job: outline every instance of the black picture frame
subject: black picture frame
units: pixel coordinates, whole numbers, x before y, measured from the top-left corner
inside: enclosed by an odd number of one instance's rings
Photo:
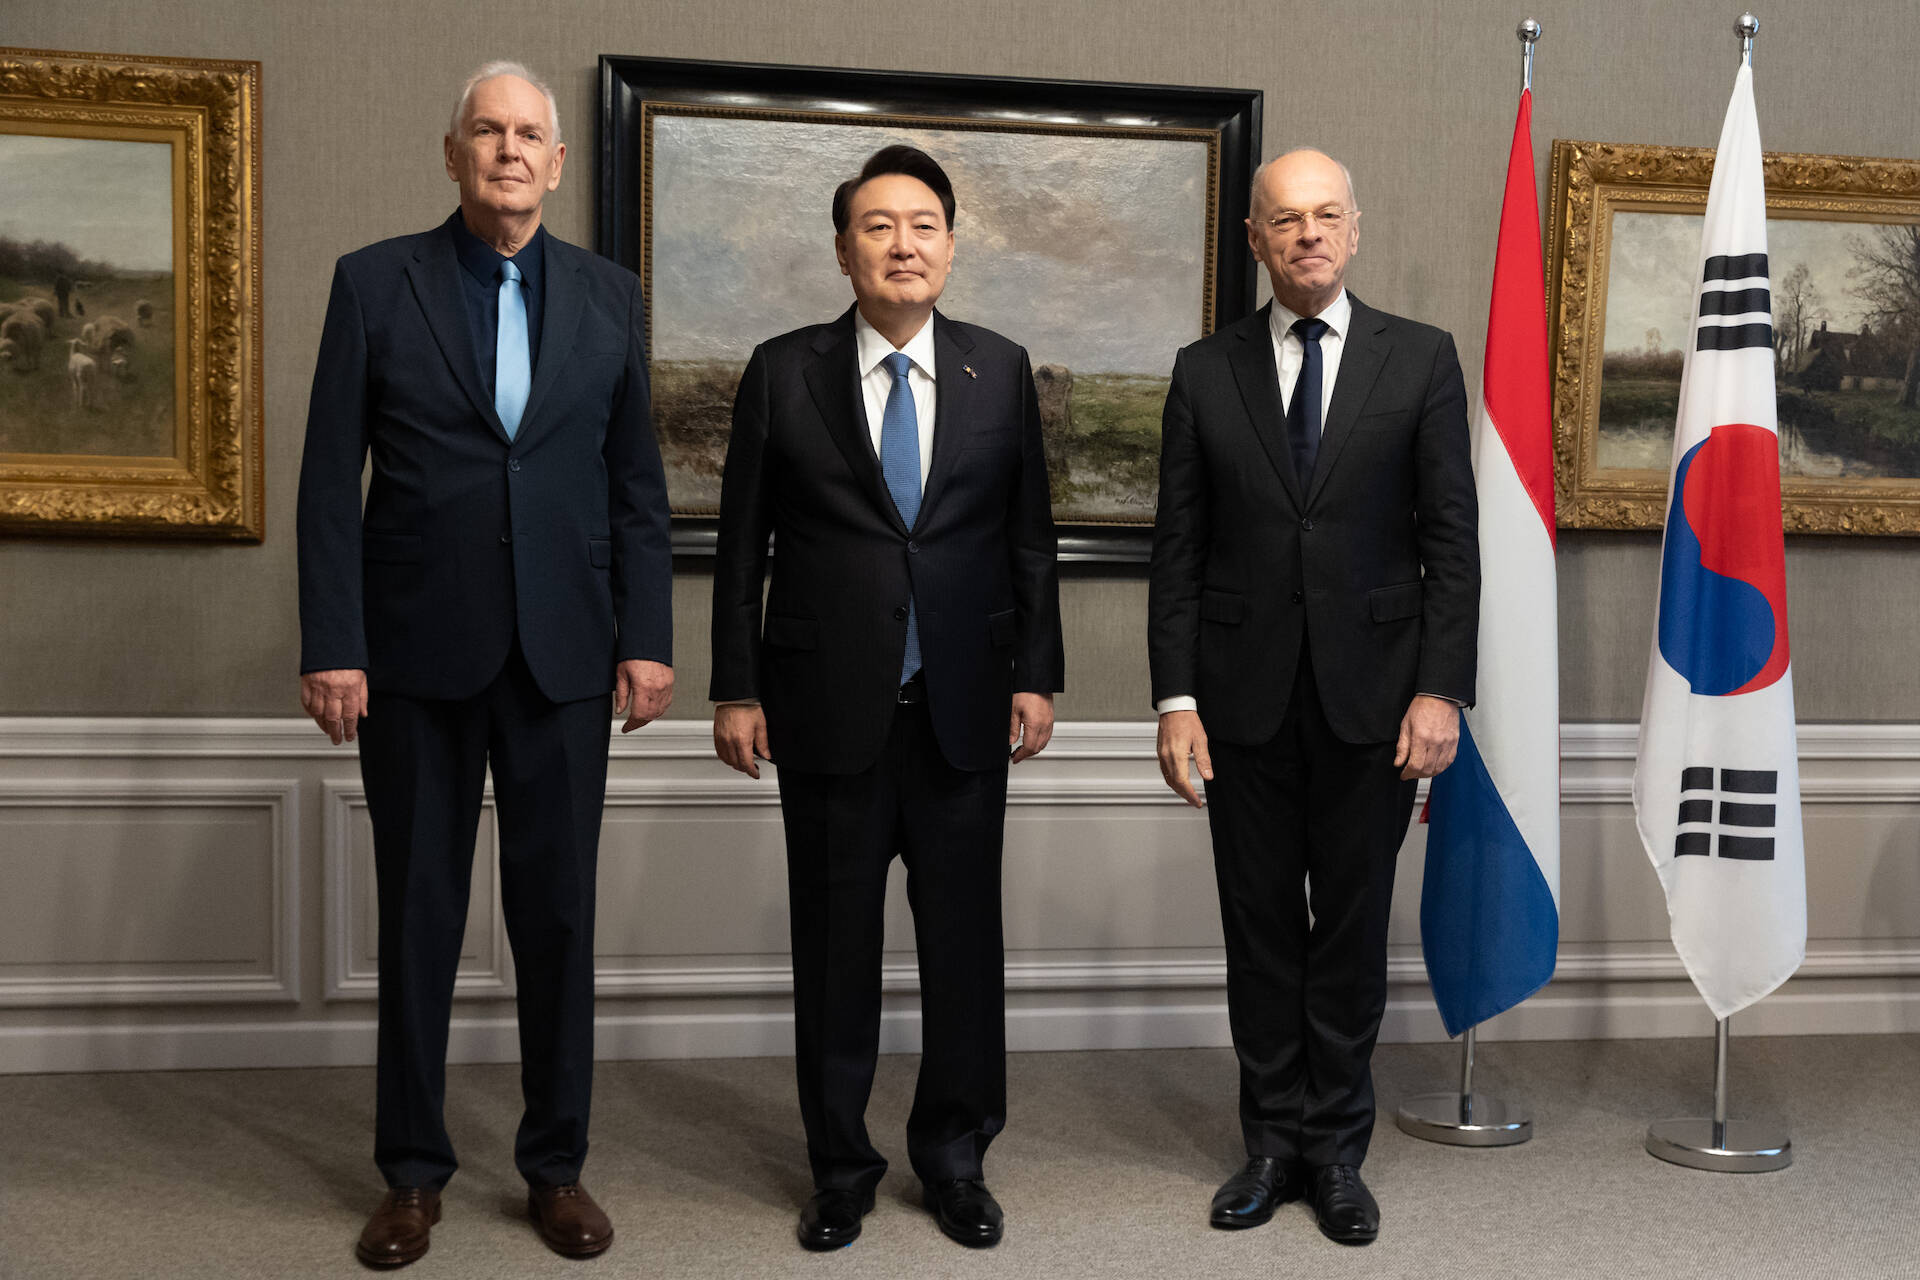
[[[600,60],[596,250],[650,279],[646,254],[648,170],[647,105],[840,115],[860,120],[907,117],[972,128],[1033,128],[1035,122],[1075,129],[1150,136],[1153,130],[1204,130],[1217,135],[1217,163],[1211,167],[1212,244],[1205,332],[1251,312],[1256,298],[1255,264],[1244,236],[1243,218],[1260,152],[1263,98],[1261,90],[1168,86],[601,55]],[[1062,561],[1138,564],[1147,560],[1151,523],[1079,524],[1059,524]],[[673,543],[677,555],[711,555],[718,521],[710,517],[675,514]]]

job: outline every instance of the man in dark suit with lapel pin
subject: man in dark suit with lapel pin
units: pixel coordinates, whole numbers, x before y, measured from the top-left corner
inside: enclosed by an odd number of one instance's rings
[[[1005,1119],[1004,1008],[1000,873],[1008,768],[1046,746],[1063,669],[1054,531],[1035,389],[1026,351],[996,334],[934,311],[954,257],[952,184],[936,162],[911,146],[880,150],[833,197],[836,254],[857,301],[840,319],[773,338],[754,350],[738,390],[724,477],[714,592],[712,692],[717,752],[729,766],[758,778],[756,757],[776,762],[788,851],[799,1093],[815,1190],[799,1217],[799,1241],[810,1249],[840,1248],[855,1239],[887,1163],[868,1140],[864,1119],[879,1041],[884,894],[890,860],[902,855],[915,922],[923,1013],[923,1058],[907,1135],[910,1160],[942,1231],[966,1246],[989,1247],[1002,1237],[1002,1213],[983,1182],[982,1155]],[[762,608],[770,533],[774,542],[771,589]]]
[[[1230,1023],[1240,1067],[1240,1118],[1249,1163],[1215,1195],[1210,1220],[1223,1229],[1262,1224],[1287,1200],[1309,1197],[1324,1235],[1354,1245],[1377,1238],[1379,1209],[1359,1175],[1375,1117],[1369,1062],[1386,999],[1386,937],[1394,871],[1419,779],[1436,775],[1453,761],[1460,708],[1473,700],[1479,584],[1476,507],[1460,364],[1446,332],[1374,310],[1344,291],[1344,273],[1359,244],[1358,213],[1346,168],[1318,151],[1299,150],[1270,161],[1256,175],[1247,227],[1253,253],[1269,272],[1275,303],[1179,352],[1164,415],[1160,490],[1150,577],[1149,644],[1162,776],[1190,804],[1202,804],[1188,769],[1191,756],[1206,786],[1225,936]]]
[[[518,63],[488,63],[466,83],[445,142],[447,172],[460,186],[460,208],[435,230],[378,243],[339,260],[316,367],[301,477],[298,515],[303,705],[335,742],[357,740],[375,843],[379,913],[379,1039],[375,1159],[390,1188],[356,1246],[369,1266],[402,1266],[424,1254],[455,1159],[442,1120],[449,1020],[485,774],[492,772],[504,914],[516,964],[524,1110],[514,1149],[533,1224],[554,1251],[583,1258],[608,1248],[613,1226],[578,1181],[586,1152],[592,1065],[595,866],[606,776],[610,690],[628,731],[664,713],[672,693],[668,516],[662,466],[651,428],[641,287],[633,273],[551,236],[539,225],[543,195],[557,187],[565,155],[552,94]],[[361,475],[369,453],[374,464],[362,516]]]

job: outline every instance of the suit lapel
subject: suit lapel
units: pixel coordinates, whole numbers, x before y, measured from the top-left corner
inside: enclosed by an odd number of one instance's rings
[[[1285,433],[1285,414],[1278,384],[1278,372],[1271,339],[1270,304],[1237,324],[1236,341],[1229,346],[1228,359],[1255,434],[1296,509],[1302,508],[1300,489]]]
[[[967,374],[965,360],[973,345],[971,337],[936,310],[933,319],[934,327],[936,403],[931,466],[924,489],[916,527],[923,526],[936,497],[952,471],[963,443],[961,437],[975,418],[973,407],[977,377]]]
[[[857,348],[854,331],[852,307],[839,320],[824,329],[814,340],[815,359],[806,367],[804,378],[826,428],[858,482],[881,512],[904,535],[907,531],[885,485],[878,459],[874,452],[858,387]]]
[[[407,267],[411,287],[450,370],[483,421],[504,444],[510,442],[483,384],[466,313],[459,265],[450,230],[443,226],[424,241]]]
[[[586,293],[582,270],[565,244],[548,235],[544,252],[546,276],[539,361],[516,439],[525,442],[538,422],[537,415],[569,363],[584,310]]]
[[[1340,367],[1326,418],[1307,501],[1310,506],[1324,486],[1366,402],[1391,346],[1383,336],[1386,326],[1383,317],[1353,297],[1350,329],[1341,352]]]

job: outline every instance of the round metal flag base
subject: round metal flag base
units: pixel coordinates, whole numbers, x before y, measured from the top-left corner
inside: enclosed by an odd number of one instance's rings
[[[1649,1154],[1671,1163],[1707,1171],[1744,1173],[1767,1172],[1787,1168],[1792,1162],[1791,1141],[1784,1130],[1766,1121],[1730,1120],[1719,1126],[1709,1119],[1682,1118],[1654,1122],[1648,1130],[1644,1146]]]
[[[1496,1147],[1524,1143],[1531,1138],[1531,1119],[1499,1099],[1479,1094],[1463,1095],[1456,1092],[1416,1096],[1403,1103],[1397,1113],[1397,1126],[1410,1136],[1447,1145],[1475,1147]]]

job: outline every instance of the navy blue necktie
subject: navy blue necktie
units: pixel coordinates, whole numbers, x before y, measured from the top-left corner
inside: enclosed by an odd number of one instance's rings
[[[922,500],[919,439],[916,408],[908,377],[911,361],[903,352],[894,351],[883,358],[893,379],[884,408],[879,452],[885,482],[904,524],[911,530],[917,518]],[[915,607],[910,595],[901,676],[903,684],[921,669],[922,662]]]
[[[1322,320],[1302,318],[1293,323],[1292,330],[1303,342],[1303,360],[1291,396],[1287,412],[1287,426],[1291,453],[1303,496],[1311,483],[1322,431],[1322,353],[1319,342],[1330,326]]]

